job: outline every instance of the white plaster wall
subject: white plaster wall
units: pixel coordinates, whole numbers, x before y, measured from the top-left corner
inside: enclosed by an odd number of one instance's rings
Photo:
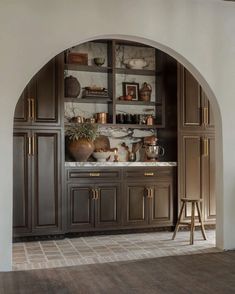
[[[0,270],[10,270],[11,266],[12,210],[12,122],[14,107],[21,92],[32,76],[49,60],[55,55],[65,49],[93,38],[99,38],[103,36],[118,37],[126,36],[130,39],[142,41],[162,49],[168,49],[188,67],[191,63],[194,74],[205,88],[210,97],[216,96],[218,101],[212,100],[213,105],[219,104],[222,117],[222,130],[217,128],[219,136],[223,130],[222,145],[217,140],[218,170],[218,182],[217,221],[218,225],[217,244],[224,249],[235,248],[235,154],[234,150],[235,142],[235,122],[234,118],[235,96],[235,3],[224,2],[216,0],[98,0],[0,0],[0,7],[0,162]],[[215,109],[216,114],[219,118],[219,111]],[[222,146],[224,152],[222,161]],[[225,175],[221,178],[223,169]],[[224,181],[224,190],[221,184]]]

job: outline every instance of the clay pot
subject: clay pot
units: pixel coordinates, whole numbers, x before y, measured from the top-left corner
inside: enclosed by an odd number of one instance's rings
[[[146,102],[150,101],[151,97],[151,95],[152,89],[150,84],[148,84],[145,82],[139,92],[140,97],[140,101],[144,101]]]
[[[77,139],[79,140],[69,141],[68,144],[68,150],[72,156],[73,156],[76,161],[81,162],[87,161],[87,160],[93,152],[94,150],[94,144],[92,141],[85,139]]]
[[[64,81],[65,85],[65,97],[77,98],[79,95],[81,90],[81,86],[79,82],[76,77],[74,77],[70,75],[71,76],[66,77]]]

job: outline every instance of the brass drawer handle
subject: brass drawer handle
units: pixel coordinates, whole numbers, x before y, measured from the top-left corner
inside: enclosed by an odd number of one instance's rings
[[[99,177],[100,175],[100,173],[90,173],[90,175],[89,173],[90,177]]]
[[[152,172],[146,172],[145,171],[144,176],[154,176],[154,173]]]

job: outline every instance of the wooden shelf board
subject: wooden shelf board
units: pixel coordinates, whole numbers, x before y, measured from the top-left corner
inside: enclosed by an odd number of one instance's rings
[[[123,128],[129,128],[150,129],[159,128],[163,128],[163,126],[161,125],[153,125],[149,126],[147,125],[131,124],[115,124],[111,123],[101,124],[95,123],[95,125],[102,126],[112,127]],[[77,125],[78,123],[67,122],[66,121],[65,126],[73,125]]]
[[[86,65],[70,64],[65,64],[64,67],[65,70],[82,71],[91,72],[106,73],[110,71],[111,71],[112,68],[110,67],[96,66],[90,65]]]
[[[151,106],[156,106],[156,103],[154,102],[137,101],[134,100],[130,101],[128,101],[122,100],[118,100],[117,99],[116,104],[123,105],[136,105]]]
[[[137,75],[154,76],[158,74],[160,74],[160,72],[156,72],[155,70],[139,69],[135,69],[121,68],[117,68],[115,69],[117,74],[122,74]]]
[[[82,103],[92,103],[103,104],[110,103],[113,101],[109,98],[97,97],[81,98],[73,98],[65,97],[64,100],[64,102]]]

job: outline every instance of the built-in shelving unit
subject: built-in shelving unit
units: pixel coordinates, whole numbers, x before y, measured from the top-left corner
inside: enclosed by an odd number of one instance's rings
[[[109,119],[108,124],[116,127],[141,128],[164,128],[165,124],[165,100],[163,88],[163,83],[164,69],[161,56],[161,52],[156,49],[146,45],[120,40],[98,40],[86,43],[83,47],[77,46],[68,50],[72,52],[84,52],[88,50],[88,65],[70,64],[66,63],[66,58],[68,51],[65,52],[65,57],[64,70],[69,75],[71,74],[76,76],[80,83],[82,88],[88,87],[91,84],[107,88],[108,97],[83,97],[81,93],[78,98],[65,97],[63,102],[69,102],[83,104],[83,112],[87,103],[87,112],[92,111],[92,107],[99,112],[108,112]],[[123,83],[126,82],[139,84],[139,90],[144,82],[150,83],[153,90],[150,101],[144,101],[136,100],[128,101],[119,99],[123,94]],[[119,113],[142,114],[153,115],[155,121],[154,125],[128,124],[116,124],[116,117]],[[127,67],[126,60],[134,58],[143,58],[148,59],[148,65],[142,69],[132,69]],[[105,64],[101,66],[96,66],[92,60],[96,57],[98,51],[105,59]],[[93,53],[91,49],[97,47]]]

